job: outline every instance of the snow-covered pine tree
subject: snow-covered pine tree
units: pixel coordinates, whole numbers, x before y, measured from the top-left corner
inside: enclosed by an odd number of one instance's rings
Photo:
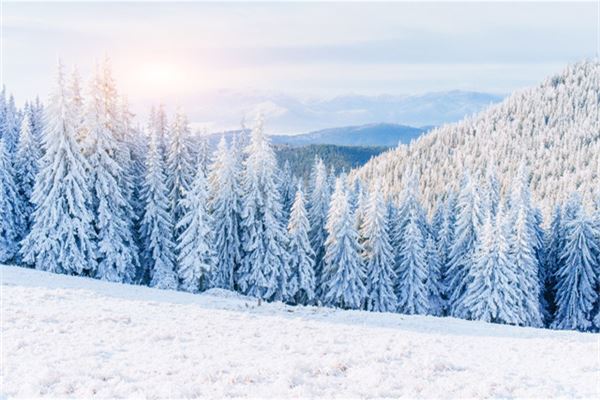
[[[538,239],[536,231],[534,211],[531,205],[528,178],[525,168],[521,167],[518,180],[511,198],[510,223],[512,227],[509,243],[510,248],[509,259],[515,270],[516,278],[515,285],[520,295],[520,304],[519,309],[522,315],[522,321],[526,326],[542,327],[542,311],[540,303],[541,291],[539,276],[539,261],[537,257],[536,248],[538,244]]]
[[[183,195],[189,191],[194,175],[194,162],[191,151],[190,136],[190,132],[187,117],[179,109],[174,118],[170,131],[167,154],[167,185],[169,204],[169,208],[172,220],[176,227],[175,238],[181,233],[181,227],[178,223],[182,217],[185,211],[181,202]]]
[[[0,138],[0,263],[6,263],[15,261],[19,248],[19,242],[22,232],[22,224],[24,219],[20,205],[21,204],[15,180],[15,172],[6,146],[3,138]]]
[[[207,202],[208,196],[206,179],[203,170],[199,167],[191,186],[181,200],[183,214],[176,229],[182,233],[178,237],[177,251],[178,255],[177,270],[179,281],[179,289],[194,293],[207,289],[210,282],[210,274],[214,271],[215,262],[212,222],[207,210]]]
[[[557,311],[552,327],[556,329],[571,329],[588,330],[592,325],[592,312],[599,295],[597,291],[598,283],[597,271],[600,254],[600,244],[598,240],[599,233],[594,221],[584,212],[580,199],[575,199],[576,204],[570,204],[575,207],[573,219],[569,220],[565,226],[565,244],[561,256],[561,263],[556,275],[556,297]]]
[[[558,204],[554,209],[547,239],[545,264],[546,280],[542,282],[545,300],[548,307],[548,320],[552,320],[556,310],[555,299],[556,275],[559,269],[561,260],[561,255],[563,251],[564,239],[562,220],[562,208]]]
[[[241,193],[239,185],[240,161],[235,151],[230,151],[224,138],[221,138],[212,163],[209,168],[209,174],[208,178],[210,191],[209,198],[209,209],[214,225],[213,229],[214,235],[214,248],[216,256],[216,264],[212,279],[212,286],[230,290],[234,290],[234,280],[241,261],[240,223],[241,219]]]
[[[493,217],[497,214],[499,210],[500,200],[500,185],[495,171],[495,167],[494,162],[490,162],[487,169],[486,174],[486,185],[485,189],[486,197],[486,203],[485,207],[489,209],[489,211]]]
[[[210,152],[209,143],[206,132],[201,132],[200,137],[196,137],[197,143],[198,141],[196,154],[193,155],[194,151],[189,151],[192,155],[192,159],[195,159],[198,167],[202,169],[205,176],[208,176],[209,170],[209,165],[211,160],[211,156]]]
[[[138,254],[138,249],[133,237],[131,221],[131,207],[124,186],[120,184],[123,180],[122,176],[125,172],[122,165],[115,157],[120,152],[119,143],[112,130],[116,119],[111,108],[111,100],[107,98],[107,93],[101,72],[97,70],[90,83],[88,100],[86,104],[85,129],[87,134],[89,171],[88,177],[93,198],[92,207],[94,214],[94,224],[97,241],[97,255],[98,267],[95,276],[101,279],[116,282],[133,282],[139,265]]]
[[[12,156],[15,152],[17,147],[19,134],[20,123],[19,112],[17,109],[13,95],[10,95],[9,98],[4,107],[4,111],[0,123],[0,137],[3,141],[8,153],[11,157],[11,161],[12,163]]]
[[[494,216],[493,211],[490,207],[486,212],[487,213],[473,257],[473,263],[468,272],[469,278],[462,303],[471,319],[506,324],[516,325],[524,323],[520,310],[520,290],[514,286],[517,279],[514,268],[511,264],[509,257],[509,250],[506,218],[503,211],[499,211]]]
[[[408,224],[410,219],[414,218],[417,225],[421,231],[422,237],[426,238],[430,231],[424,211],[421,206],[419,200],[419,179],[416,173],[409,173],[405,182],[405,186],[401,196],[401,200],[396,212],[395,219],[392,223],[392,229],[391,236],[393,245],[396,249],[400,248],[405,229]],[[397,259],[396,266],[400,262]],[[395,274],[399,275],[397,269]]]
[[[472,259],[478,238],[478,231],[482,223],[482,204],[480,195],[468,171],[463,176],[456,205],[456,222],[454,230],[454,240],[450,249],[445,277],[445,285],[448,312],[451,316],[462,318],[468,318],[467,311],[461,304],[469,278],[469,271],[472,265]]]
[[[380,182],[377,182],[369,194],[365,210],[362,211],[363,218],[360,233],[362,237],[363,259],[366,269],[366,284],[367,296],[366,307],[368,311],[385,312],[394,312],[397,308],[397,301],[394,289],[394,284],[396,277],[394,270],[394,255],[390,240],[388,214],[386,205],[383,198]]]
[[[362,263],[354,217],[351,212],[346,191],[346,186],[342,176],[336,179],[335,191],[332,196],[326,227],[328,235],[325,244],[323,279],[323,301],[325,305],[349,309],[359,309],[363,307],[367,296],[366,288],[364,282],[366,278]]]
[[[144,182],[145,172],[145,156],[147,152],[147,138],[140,128],[134,127],[132,121],[134,116],[130,110],[127,98],[122,97],[119,106],[119,110],[121,126],[124,139],[124,143],[123,147],[128,150],[129,156],[129,162],[127,163],[126,174],[129,178],[130,190],[129,200],[132,214],[130,219],[134,238],[139,250],[143,248],[143,242],[140,233],[140,227],[144,212],[145,205],[141,195]],[[139,282],[142,269],[138,268],[136,275],[135,281]]]
[[[297,186],[288,161],[286,160],[284,164],[280,174],[278,174],[279,188],[281,194],[282,204],[283,205],[282,212],[283,217],[286,224],[289,219],[290,214],[292,205],[295,199],[295,195]]]
[[[454,243],[454,231],[456,223],[456,205],[457,197],[455,192],[450,192],[443,206],[443,219],[437,232],[437,242],[436,242],[439,254],[440,268],[440,287],[442,291],[441,294],[443,302],[443,312],[445,315],[448,311],[448,298],[447,300],[448,291],[445,285],[449,278],[447,274],[447,271],[449,267],[449,258],[451,249]]]
[[[444,307],[445,303],[443,297],[444,287],[443,289],[442,270],[442,266],[440,260],[439,250],[433,237],[434,236],[429,235],[426,241],[425,249],[426,253],[428,269],[427,285],[429,309],[428,314],[436,316],[442,316],[444,313]]]
[[[314,303],[315,297],[314,251],[312,249],[308,237],[309,223],[305,206],[304,196],[301,185],[298,185],[294,201],[291,208],[290,217],[288,225],[288,238],[289,236],[288,250],[290,261],[289,297],[292,302],[305,305]]]
[[[420,208],[414,207],[407,208],[406,222],[399,240],[400,245],[397,252],[397,261],[396,268],[397,278],[396,293],[398,297],[398,312],[406,314],[426,314],[429,309],[427,280],[429,273],[427,254],[425,246],[425,239],[420,221]]]
[[[175,245],[173,237],[173,223],[169,212],[164,164],[160,151],[159,134],[155,131],[150,134],[149,150],[146,160],[146,173],[142,195],[145,203],[145,210],[141,225],[141,232],[144,243],[144,280],[149,280],[150,286],[165,289],[177,289],[177,278],[174,270],[175,266]]]
[[[158,107],[153,115],[152,124],[152,130],[157,136],[157,140],[159,153],[163,158],[163,162],[166,162],[168,143],[168,134],[169,126],[166,113],[164,104],[160,103]]]
[[[312,249],[315,251],[315,275],[317,291],[317,295],[320,299],[323,293],[322,276],[324,263],[325,243],[327,236],[326,226],[331,194],[326,167],[320,158],[316,155],[310,178],[310,190],[308,206],[308,216],[310,224],[310,231],[309,236]]]
[[[267,138],[264,133],[262,117],[259,117],[252,133],[250,143],[245,150],[247,157],[244,163],[244,173],[242,207],[242,221],[241,225],[243,254],[239,277],[239,287],[245,294],[267,300],[282,300],[287,298],[287,284],[289,273],[287,247],[287,237],[282,220],[282,206],[280,194],[276,178],[276,170],[277,166],[274,152]]]
[[[88,274],[96,270],[96,251],[92,224],[93,216],[90,206],[92,198],[86,178],[86,172],[89,168],[76,139],[79,116],[74,115],[73,99],[65,83],[63,68],[59,62],[55,87],[50,97],[46,111],[42,145],[45,151],[33,191],[32,200],[36,208],[33,215],[33,224],[29,235],[23,240],[21,252],[25,263],[33,265],[38,269],[53,272],[72,274]]]
[[[14,162],[15,169],[21,208],[24,217],[22,235],[25,236],[30,232],[34,207],[32,201],[32,195],[38,170],[38,164],[41,157],[40,143],[34,133],[34,129],[31,120],[31,112],[27,111],[24,116],[21,125],[20,135]]]

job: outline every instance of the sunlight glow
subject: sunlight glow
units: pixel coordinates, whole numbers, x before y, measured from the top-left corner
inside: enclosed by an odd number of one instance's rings
[[[149,62],[142,65],[137,76],[138,83],[143,89],[160,94],[164,94],[180,88],[184,85],[186,80],[185,75],[185,71],[180,67],[174,64],[155,62]]]

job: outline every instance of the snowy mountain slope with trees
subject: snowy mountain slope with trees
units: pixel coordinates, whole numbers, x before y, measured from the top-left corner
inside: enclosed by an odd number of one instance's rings
[[[199,295],[120,284],[8,266],[0,266],[1,288],[3,353],[1,361],[1,395],[8,397],[142,397],[165,398],[244,396],[261,398],[314,397],[356,398],[361,397],[454,398],[518,397],[523,398],[594,398],[598,396],[598,337],[594,334],[513,327],[447,318],[338,310],[314,307],[291,307],[278,302],[258,305],[256,300],[217,288]]]
[[[520,164],[525,163],[531,173],[532,198],[542,209],[544,216],[549,217],[554,205],[565,201],[573,191],[579,191],[586,205],[591,205],[595,194],[600,188],[600,63],[587,60],[570,66],[561,73],[547,79],[539,86],[520,91],[482,112],[461,122],[442,126],[423,136],[406,146],[402,145],[373,159],[358,171],[357,175],[368,183],[372,177],[383,174],[386,192],[397,195],[403,186],[401,182],[406,176],[405,171],[410,167],[421,176],[420,187],[427,210],[432,210],[438,198],[446,196],[449,190],[458,190],[461,177],[466,169],[476,172],[484,172],[492,163],[497,171],[501,192],[505,193],[516,176]]]

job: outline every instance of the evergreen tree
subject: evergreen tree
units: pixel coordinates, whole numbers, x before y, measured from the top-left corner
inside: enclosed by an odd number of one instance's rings
[[[546,279],[543,283],[544,293],[545,299],[548,306],[548,320],[551,320],[556,310],[555,299],[556,276],[559,269],[563,250],[564,239],[562,221],[562,209],[558,204],[554,209],[548,237],[548,241],[546,247],[546,256],[545,261]]]
[[[575,206],[573,219],[565,224],[565,244],[561,256],[561,263],[556,275],[556,297],[557,311],[552,327],[556,329],[571,329],[588,330],[592,325],[592,313],[595,303],[598,299],[598,278],[597,273],[600,254],[600,244],[598,240],[599,232],[593,220],[586,215],[579,200]]]
[[[19,117],[19,113],[15,105],[14,97],[11,94],[4,107],[2,118],[0,121],[0,137],[3,141],[9,155],[11,155],[11,163],[12,161],[12,156],[15,152],[18,144],[19,130],[20,122]]]
[[[213,241],[212,222],[207,210],[207,185],[203,170],[199,167],[191,187],[186,193],[181,202],[184,213],[177,227],[181,233],[178,238],[177,252],[179,257],[177,266],[180,289],[191,292],[196,292],[208,288],[209,278],[214,269],[215,259],[213,248]]]
[[[335,191],[332,196],[326,227],[328,235],[325,245],[325,249],[323,277],[323,303],[329,306],[351,309],[359,309],[363,307],[367,296],[366,289],[364,282],[366,278],[361,259],[357,233],[353,216],[351,212],[343,177],[339,177],[336,181]]]
[[[292,205],[288,227],[288,234],[289,238],[288,251],[290,258],[290,271],[289,296],[292,301],[298,304],[313,304],[315,297],[314,252],[311,247],[308,237],[309,226],[302,187],[299,185]]]
[[[310,224],[310,231],[309,236],[312,249],[315,251],[315,275],[318,297],[322,297],[324,289],[322,276],[324,263],[325,247],[325,242],[327,237],[326,224],[330,200],[331,196],[326,167],[320,158],[316,156],[310,179],[310,192],[308,212],[308,216]]]
[[[481,230],[481,234],[473,258],[473,264],[469,272],[469,279],[464,296],[463,305],[472,319],[498,323],[517,325],[523,322],[522,316],[520,312],[520,292],[514,285],[517,278],[513,267],[510,262],[509,255],[509,250],[503,212],[499,213],[495,216],[491,207],[487,212],[487,216]]]
[[[23,218],[22,211],[19,207],[20,203],[17,188],[15,181],[15,173],[3,138],[0,138],[0,263],[3,263],[15,261],[19,248],[19,241],[21,234]]]
[[[428,270],[427,284],[429,309],[428,314],[436,316],[442,316],[444,312],[444,301],[442,295],[444,291],[442,277],[442,267],[438,248],[435,243],[434,238],[430,235],[427,239],[425,248],[427,260]]]
[[[457,198],[454,192],[450,192],[443,206],[443,219],[437,233],[437,246],[439,255],[441,282],[440,281],[441,294],[443,302],[443,312],[448,313],[448,300],[447,296],[449,294],[445,284],[450,281],[450,276],[448,275],[448,271],[450,259],[450,253],[453,246],[455,238],[456,214],[456,206]]]
[[[241,261],[240,223],[241,219],[241,206],[239,180],[239,166],[240,162],[235,151],[230,151],[224,138],[222,138],[209,169],[209,181],[210,189],[209,208],[214,224],[213,230],[215,235],[214,248],[216,255],[216,268],[212,278],[212,286],[230,290],[234,290],[234,279]]]
[[[16,180],[18,184],[19,200],[24,217],[22,235],[26,236],[31,229],[32,217],[34,210],[34,206],[32,202],[32,197],[36,176],[38,172],[38,163],[41,157],[40,144],[34,134],[34,129],[31,122],[31,115],[28,111],[24,116],[21,126],[19,141],[15,158],[15,162]]]
[[[366,268],[367,284],[366,282],[367,298],[366,307],[368,311],[387,312],[394,312],[397,308],[397,302],[394,290],[395,273],[393,268],[394,262],[394,255],[390,240],[387,209],[381,193],[381,186],[379,182],[370,192],[361,228],[361,235],[363,239],[363,258]]]
[[[510,260],[516,271],[516,280],[515,284],[520,294],[520,304],[519,308],[526,326],[542,327],[542,316],[540,303],[541,291],[539,277],[539,261],[537,257],[536,250],[538,239],[535,226],[536,222],[530,199],[527,175],[523,166],[521,168],[519,177],[511,199],[511,220],[512,232],[510,238]]]
[[[150,286],[165,289],[177,289],[177,280],[175,272],[175,244],[173,238],[173,223],[169,212],[166,183],[166,179],[159,147],[159,138],[155,130],[150,137],[149,150],[146,161],[146,173],[142,196],[145,202],[145,210],[141,225],[141,232],[144,242],[145,279],[150,279]]]
[[[167,185],[169,204],[169,209],[171,213],[173,223],[177,226],[185,211],[181,202],[185,193],[189,191],[194,174],[193,159],[190,146],[190,135],[189,128],[186,116],[180,110],[176,114],[171,127],[169,145],[167,156]],[[176,228],[175,237],[182,232]]]
[[[107,99],[106,85],[98,70],[90,85],[89,99],[86,112],[85,124],[89,147],[89,179],[93,198],[92,207],[95,216],[94,222],[97,245],[98,268],[95,276],[101,279],[116,282],[133,282],[137,268],[139,264],[137,247],[133,237],[130,217],[132,210],[123,185],[118,184],[123,181],[121,177],[125,172],[121,164],[115,158],[119,151],[118,142],[111,129],[115,123],[115,118],[112,114],[110,99]]]
[[[33,223],[31,231],[22,243],[23,260],[39,269],[54,272],[73,274],[90,274],[96,270],[96,252],[92,225],[93,215],[90,206],[92,198],[86,178],[86,172],[89,168],[76,139],[79,116],[75,114],[74,99],[66,87],[62,65],[59,64],[55,88],[52,93],[45,115],[43,138],[43,144],[45,151],[32,195],[32,201],[36,208],[33,215]]]
[[[499,209],[500,199],[500,186],[494,167],[494,163],[492,162],[488,165],[486,181],[487,179],[485,192],[486,194],[486,202],[485,207],[488,209],[492,216],[494,216],[498,213]]]
[[[451,316],[462,318],[468,318],[467,310],[461,304],[469,278],[469,271],[472,265],[472,259],[478,238],[478,230],[482,223],[482,212],[480,195],[467,171],[461,182],[461,187],[456,206],[456,223],[454,231],[454,240],[449,254],[446,275],[446,281],[445,285],[448,311]]]
[[[398,260],[397,269],[398,278],[397,282],[398,312],[406,314],[426,314],[429,309],[427,280],[429,273],[429,269],[427,263],[427,255],[425,247],[425,241],[419,221],[418,208],[411,207],[407,216],[407,222],[402,232],[397,260]]]
[[[290,214],[292,205],[295,199],[296,188],[297,186],[288,161],[286,160],[281,171],[281,175],[278,175],[279,179],[279,185],[281,196],[283,208],[283,212],[282,212],[284,220],[286,224],[289,219]]]
[[[244,173],[242,208],[242,244],[244,253],[239,275],[239,287],[245,294],[267,300],[282,300],[287,298],[287,283],[289,274],[286,233],[282,220],[282,204],[276,178],[276,160],[274,152],[263,131],[263,121],[260,117],[252,133],[250,144],[245,150],[247,157],[244,163],[245,168]]]

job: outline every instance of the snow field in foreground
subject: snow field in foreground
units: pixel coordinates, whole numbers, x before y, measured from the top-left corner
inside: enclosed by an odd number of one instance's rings
[[[2,266],[1,271],[2,324],[1,395],[9,397],[139,397],[154,398],[177,397],[407,397],[440,398],[473,397],[598,398],[600,394],[600,335],[521,328],[442,318],[336,310],[312,307],[291,307],[278,303],[257,305],[257,301],[230,292],[214,290],[198,295],[110,283],[19,268]]]

